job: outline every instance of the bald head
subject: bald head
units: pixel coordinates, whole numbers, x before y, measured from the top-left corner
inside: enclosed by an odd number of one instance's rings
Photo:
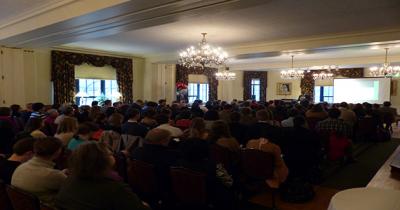
[[[169,142],[171,137],[171,133],[167,130],[161,129],[156,129],[158,128],[154,129],[153,129],[148,132],[145,138],[146,143],[151,144],[168,145]]]

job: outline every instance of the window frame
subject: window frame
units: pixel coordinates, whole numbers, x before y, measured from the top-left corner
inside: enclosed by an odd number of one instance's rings
[[[81,91],[80,88],[80,80],[85,80],[86,84],[86,88],[85,93],[87,93],[87,81],[90,80],[96,80],[100,81],[100,95],[90,95],[83,97],[75,97],[75,102],[79,107],[81,104],[81,99],[94,99],[98,97],[103,95],[108,99],[114,100],[113,99],[115,98],[111,95],[113,94],[113,90],[117,90],[115,91],[118,92],[118,85],[117,80],[96,79],[84,78],[75,78],[75,85],[77,92],[76,90],[77,93]],[[110,95],[106,95],[106,82],[110,82],[110,87],[111,85],[110,91]],[[113,87],[114,81],[115,81],[116,88]],[[95,91],[96,90],[93,90],[93,94]]]
[[[250,84],[250,91],[252,99],[252,100],[260,101],[261,95],[261,78],[252,78]],[[256,86],[258,86],[258,93],[254,93],[256,92]],[[253,100],[253,96],[253,95],[255,96]],[[259,82],[254,82],[257,81]],[[258,100],[256,99],[258,98]],[[258,94],[258,97],[257,96]]]
[[[208,101],[209,99],[209,84],[207,83],[194,83],[192,82],[188,84],[188,101],[189,103],[193,103],[194,100],[197,100]],[[192,91],[190,91],[192,85],[195,85],[196,87],[195,95],[190,95]],[[204,96],[206,98],[201,98],[202,94],[201,93],[202,91],[203,93],[201,85],[202,86],[204,85],[206,86],[206,90],[204,94]],[[190,99],[193,98],[195,99],[193,100]],[[206,100],[203,100],[204,99]]]
[[[334,91],[334,86],[327,85],[327,86],[314,86],[314,101],[316,103],[324,102],[333,103]],[[316,91],[315,90],[319,87],[319,94],[320,92],[318,99],[319,97],[319,102],[316,101],[315,99],[317,98],[315,94]],[[332,95],[325,95],[325,91],[328,87],[329,88],[328,93],[330,90],[331,94]],[[326,100],[327,99],[329,100]]]

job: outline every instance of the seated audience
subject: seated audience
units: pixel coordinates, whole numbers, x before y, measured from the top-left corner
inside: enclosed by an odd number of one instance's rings
[[[57,126],[54,122],[55,120],[58,116],[58,111],[55,109],[50,109],[48,110],[47,111],[47,116],[44,120],[44,129],[43,129],[45,134],[49,136],[53,136],[55,135],[57,130]]]
[[[341,110],[334,108],[333,108],[328,111],[329,117],[328,119],[322,121],[317,124],[316,128],[318,132],[329,132],[329,133],[333,131],[337,134],[343,135],[347,137],[347,138],[351,138],[353,134],[352,127],[347,123],[339,118],[341,114]]]
[[[38,103],[33,103],[32,106],[32,114],[31,112],[30,118],[40,118],[44,119],[45,117],[45,105],[43,103],[37,102]]]
[[[67,146],[72,138],[73,138],[78,129],[78,123],[76,119],[77,118],[70,117],[66,117],[58,124],[56,134],[53,136],[61,140],[64,146]]]
[[[347,103],[346,102],[342,102],[339,107],[339,109],[341,113],[339,119],[341,119],[346,122],[351,126],[354,126],[357,120],[357,117],[353,110],[349,109],[349,107]]]
[[[10,116],[10,109],[7,107],[0,107],[0,134],[1,138],[0,143],[0,154],[10,154],[12,151],[12,146],[14,139],[15,131],[14,133],[15,127],[15,125],[12,120]]]
[[[280,129],[275,126],[273,126],[271,122],[272,120],[272,113],[265,109],[263,109],[256,112],[256,118],[258,122],[252,126],[249,127],[246,133],[246,142],[249,140],[253,139],[257,139],[261,137],[265,134],[268,139],[273,142],[278,142]]]
[[[69,210],[86,209],[115,209],[117,210],[148,209],[138,197],[131,190],[127,184],[115,181],[109,177],[115,162],[112,152],[105,144],[92,142],[80,146],[80,147],[73,152],[70,163],[71,176],[64,182],[56,198],[56,206],[61,209]]]
[[[42,118],[39,118],[31,117],[28,121],[25,126],[25,128],[24,132],[35,138],[45,138],[47,135],[40,130],[44,127],[44,122]]]
[[[220,146],[227,148],[230,151],[234,153],[239,153],[240,149],[240,146],[238,142],[230,133],[228,125],[223,121],[215,121],[212,126],[210,131],[209,140],[210,138],[210,143],[215,143]]]
[[[126,115],[128,121],[123,124],[122,127],[122,134],[128,134],[134,136],[139,136],[143,138],[145,137],[149,129],[138,122],[140,118],[140,114],[139,110],[132,108],[131,108],[127,110]]]
[[[231,121],[230,122],[230,117],[233,107],[231,104],[227,104],[223,106],[223,110],[219,112],[219,119],[229,124]]]
[[[181,112],[177,115],[175,125],[180,128],[184,130],[185,129],[189,128],[192,122],[191,117],[191,112],[189,110],[185,110]]]
[[[63,105],[60,109],[61,113],[61,115],[60,115],[55,119],[54,123],[58,125],[59,124],[60,124],[62,120],[66,117],[74,117],[74,110],[72,106],[65,104],[67,105]]]
[[[85,123],[78,125],[77,135],[70,140],[67,147],[70,150],[74,150],[78,148],[80,144],[86,143],[90,140],[92,133],[93,133],[90,127],[90,126]],[[65,121],[66,117],[65,119],[62,121]]]
[[[246,148],[255,149],[256,149],[273,154],[274,158],[274,175],[272,179],[270,179],[266,180],[266,183],[271,187],[276,188],[280,187],[278,186],[285,181],[288,175],[288,169],[283,159],[282,159],[280,147],[267,139],[265,133],[263,133],[259,138],[250,140],[247,144]]]
[[[244,107],[240,109],[241,118],[240,119],[240,123],[247,126],[250,126],[256,123],[257,121],[255,117],[254,117],[251,109],[247,107]]]
[[[288,119],[282,120],[281,125],[283,127],[294,127],[294,123],[293,121],[296,115],[297,117],[298,113],[298,110],[296,109],[290,109],[288,113],[289,115]]]
[[[55,164],[53,160],[57,159],[61,152],[62,146],[62,142],[56,138],[52,137],[45,137],[47,138],[36,139],[34,145],[34,157],[28,161],[18,166],[12,176],[11,184],[14,186],[26,191],[35,195],[44,203],[53,207],[54,198],[67,176],[62,171],[54,169]]]
[[[152,109],[148,109],[144,111],[143,115],[143,119],[141,120],[141,124],[148,128],[148,129],[152,129],[156,127],[157,127],[157,122],[155,118],[156,116],[156,112]]]
[[[15,123],[16,125],[16,133],[23,131],[24,127],[24,123],[25,123],[21,113],[22,109],[20,105],[14,104],[10,106],[11,112],[11,117]]]
[[[231,112],[230,117],[230,121],[229,126],[230,132],[235,139],[242,145],[245,145],[245,140],[246,136],[247,126],[243,124],[240,123],[241,115],[239,112]]]
[[[169,131],[172,137],[179,137],[183,135],[183,134],[182,130],[178,128],[171,125],[170,126],[170,122],[168,116],[164,114],[159,114],[156,118],[159,125],[159,126],[155,128],[160,129],[161,129]]]
[[[210,130],[212,125],[215,121],[219,120],[219,116],[218,111],[210,109],[212,110],[208,110],[204,115],[204,121],[206,125],[206,129],[209,129]]]
[[[4,181],[7,184],[11,184],[11,179],[12,175],[15,170],[20,164],[25,162],[29,160],[33,157],[33,149],[34,139],[32,138],[25,138],[27,139],[22,139],[15,143],[13,147],[13,153],[8,159],[4,158],[0,158],[0,179]]]
[[[391,128],[391,124],[396,121],[395,120],[398,115],[397,116],[397,112],[396,108],[392,108],[391,105],[392,104],[388,101],[387,101],[383,103],[383,107],[379,108],[379,112],[382,122],[386,125],[385,128]]]
[[[189,134],[185,135],[189,138],[196,138],[205,140],[207,139],[209,134],[208,130],[206,130],[206,126],[204,120],[201,118],[197,117],[192,119],[192,123],[189,129],[184,132]]]
[[[306,110],[305,117],[307,118],[311,118],[316,120],[319,121],[326,119],[328,116],[327,112],[323,109],[322,104],[315,104],[312,108],[307,111]]]

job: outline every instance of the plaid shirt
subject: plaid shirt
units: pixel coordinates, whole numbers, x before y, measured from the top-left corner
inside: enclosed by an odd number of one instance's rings
[[[352,128],[349,124],[343,121],[344,120],[328,118],[318,123],[316,127],[317,131],[322,132],[329,132],[334,131],[338,134],[341,134],[346,136],[347,137],[351,138],[353,133]]]

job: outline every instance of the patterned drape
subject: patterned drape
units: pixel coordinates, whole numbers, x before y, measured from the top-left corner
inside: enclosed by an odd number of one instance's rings
[[[187,85],[188,85],[189,74],[201,74],[206,76],[208,80],[209,84],[209,100],[217,100],[218,96],[218,81],[215,77],[214,75],[218,70],[219,69],[206,67],[202,68],[196,67],[195,69],[194,67],[188,68],[178,64],[176,66],[176,83],[181,82]]]
[[[251,80],[259,78],[260,80],[260,101],[264,101],[266,100],[266,96],[267,80],[268,72],[264,71],[244,71],[243,82],[244,91],[243,94],[243,100],[246,100],[251,99]]]
[[[117,83],[118,83],[119,91],[122,95],[122,101],[126,103],[131,103],[133,99],[132,90],[133,77],[132,68],[132,59],[104,56],[95,55],[61,51],[52,51],[52,67],[51,80],[53,81],[54,91],[54,103],[58,104],[62,104],[66,102],[71,102],[74,100],[75,78],[74,65],[79,65],[86,63],[98,67],[109,65],[116,69]]]
[[[301,79],[301,85],[300,83],[301,89],[301,93],[302,95],[306,94],[313,98],[314,94],[314,88],[315,82],[312,75],[314,73],[318,73],[324,70],[313,70],[309,72],[305,72],[304,77],[305,78]],[[334,74],[334,77],[340,77],[338,76],[349,78],[360,78],[364,76],[364,69],[362,68],[351,68],[349,69],[342,69],[334,70],[330,71]]]

